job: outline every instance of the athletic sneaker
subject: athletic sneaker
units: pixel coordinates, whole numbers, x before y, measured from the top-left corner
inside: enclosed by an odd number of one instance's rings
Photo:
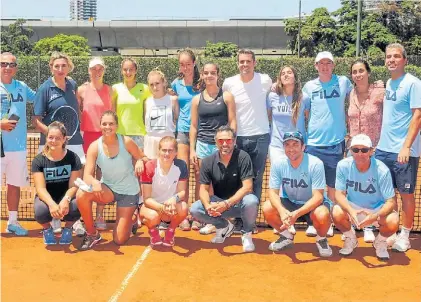
[[[293,245],[294,244],[293,239],[286,238],[285,236],[281,235],[280,236],[277,241],[272,242],[269,246],[269,250],[274,251],[278,251],[283,250],[289,248],[291,248]]]
[[[246,252],[252,252],[255,250],[255,246],[252,240],[252,232],[248,232],[250,233],[246,233],[242,234],[242,238],[243,251]]]
[[[45,246],[46,245],[55,245],[57,243],[56,240],[55,235],[54,235],[52,227],[50,227],[47,229],[42,230],[42,232]]]
[[[354,234],[355,234],[355,230],[353,225],[351,225],[351,229],[353,233]],[[343,233],[341,236],[341,240],[344,241],[345,241],[345,236]]]
[[[51,224],[52,228],[53,228],[53,232],[56,234],[58,234],[62,232],[61,221],[60,219],[53,218],[50,224]]]
[[[191,229],[196,231],[200,230],[203,226],[203,224],[198,221],[194,220],[192,223]]]
[[[343,248],[339,250],[339,254],[346,256],[351,255],[353,251],[358,245],[358,241],[355,235],[352,237],[345,237],[344,244]]]
[[[296,230],[294,226],[292,224],[288,229],[289,232],[293,235],[297,234],[296,233]],[[274,229],[273,228],[273,233],[276,234],[280,234],[278,230]]]
[[[372,227],[365,227],[363,228],[364,234],[364,241],[367,243],[372,243],[374,242],[376,237],[375,236]]]
[[[237,234],[242,234],[243,222],[241,218],[234,218],[234,232],[232,233]]]
[[[387,244],[386,240],[379,240],[378,237],[374,239],[373,246],[375,249],[376,255],[379,260],[389,260],[389,254],[387,250]]]
[[[187,231],[191,230],[190,221],[188,219],[184,219],[179,225],[179,228],[183,231]]]
[[[80,219],[74,223],[72,227],[74,232],[76,236],[81,237],[85,235],[86,231],[83,225],[83,224]]]
[[[72,232],[71,228],[64,227],[59,242],[60,245],[68,245],[72,243]]]
[[[396,240],[392,246],[392,250],[396,252],[406,252],[407,250],[411,248],[410,242],[408,237],[407,237],[401,233],[397,236]]]
[[[388,247],[392,247],[396,241],[397,237],[397,235],[395,232],[394,234],[388,237],[386,241],[388,245]]]
[[[85,233],[82,241],[79,247],[78,246],[78,250],[87,250],[91,248],[96,244],[102,239],[100,233],[98,232],[95,233],[97,234],[91,235]]]
[[[175,242],[175,229],[168,228],[165,233],[165,235],[164,239],[162,243],[165,246],[170,247],[174,246]]]
[[[107,229],[107,225],[104,219],[105,218],[101,216],[97,216],[95,220],[94,224],[97,230],[103,231]]]
[[[318,249],[319,253],[321,257],[328,257],[332,256],[332,250],[329,245],[327,239],[328,238],[324,238],[316,242],[316,245]]]
[[[156,228],[149,229],[148,234],[149,232],[150,238],[150,244],[153,246],[161,245],[162,243],[162,239],[159,233],[159,230],[155,227]]]
[[[7,228],[6,229],[6,233],[13,233],[17,236],[26,236],[28,235],[28,231],[21,226],[18,221],[14,221],[12,222],[8,222]]]
[[[216,232],[216,227],[214,225],[210,224],[206,224],[205,226],[200,229],[199,233],[203,235],[206,235]]]
[[[334,232],[333,225],[331,224],[327,232],[326,236],[328,237],[332,237],[334,236]]]
[[[306,232],[306,236],[311,237],[315,237],[317,236],[317,232],[313,225],[309,225],[308,228],[307,227],[305,234]]]
[[[133,235],[136,235],[137,231],[139,227],[137,220],[135,223],[133,223],[131,231]]]
[[[227,219],[228,225],[224,228],[222,228],[216,229],[216,235],[211,239],[211,243],[215,243],[219,244],[224,242],[226,238],[230,237],[234,231],[234,225],[228,220]]]
[[[164,230],[168,229],[169,223],[164,221],[161,221],[158,228],[160,230]]]

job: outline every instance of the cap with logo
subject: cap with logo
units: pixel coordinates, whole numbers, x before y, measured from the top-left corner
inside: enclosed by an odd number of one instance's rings
[[[358,134],[352,138],[350,147],[358,146],[362,146],[370,148],[372,148],[372,142],[369,136],[368,136],[364,134]]]
[[[283,136],[283,141],[284,143],[289,140],[293,140],[298,141],[302,143],[304,143],[304,139],[302,133],[298,131],[293,131],[295,132],[285,132]]]
[[[334,62],[334,59],[332,53],[328,51],[321,51],[323,52],[319,52],[316,57],[315,62],[316,63],[317,63],[322,60],[324,59],[328,59],[333,62]]]

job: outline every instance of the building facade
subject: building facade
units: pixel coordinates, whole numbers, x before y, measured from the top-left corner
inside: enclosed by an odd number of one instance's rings
[[[97,0],[70,0],[70,20],[89,21],[96,20],[97,18]]]

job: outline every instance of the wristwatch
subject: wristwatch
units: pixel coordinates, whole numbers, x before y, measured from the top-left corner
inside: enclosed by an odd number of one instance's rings
[[[69,202],[71,202],[72,198],[67,195],[65,195],[64,198]]]
[[[180,198],[179,198],[178,194],[176,194],[174,195],[176,202],[176,203],[180,202]]]

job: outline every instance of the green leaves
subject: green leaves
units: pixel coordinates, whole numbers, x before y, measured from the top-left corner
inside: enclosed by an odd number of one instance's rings
[[[75,35],[71,35],[59,34],[53,37],[47,37],[40,40],[36,43],[33,49],[32,53],[36,55],[42,55],[40,56],[49,55],[55,51],[63,52],[71,56],[90,56],[90,48],[88,45],[88,40],[81,36]]]
[[[16,22],[10,25],[6,29],[2,29],[1,38],[1,44],[2,52],[10,52],[17,56],[22,55],[27,55],[31,53],[33,47],[33,43],[30,40],[33,34],[33,30],[30,28],[26,28],[22,26],[26,21],[23,19],[17,19]]]
[[[206,45],[204,52],[205,57],[222,58],[227,58],[236,57],[238,51],[238,47],[236,44],[229,42],[223,42],[213,43],[207,40]]]

